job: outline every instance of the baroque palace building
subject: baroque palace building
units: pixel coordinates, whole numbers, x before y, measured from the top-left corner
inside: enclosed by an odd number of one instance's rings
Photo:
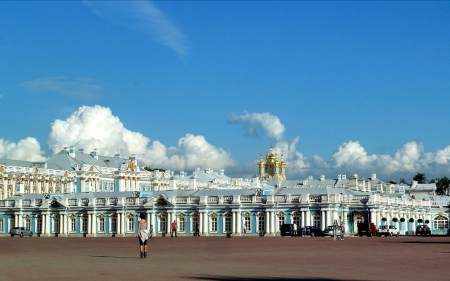
[[[89,153],[68,147],[46,161],[38,163],[4,159],[0,159],[0,235],[6,235],[13,226],[23,226],[42,236],[119,236],[134,235],[137,230],[138,215],[145,212],[149,226],[153,224],[155,235],[166,235],[171,222],[177,221],[179,235],[192,235],[197,228],[201,235],[242,235],[244,224],[249,235],[276,235],[282,223],[295,223],[301,227],[313,225],[323,229],[335,220],[341,221],[349,233],[357,233],[356,222],[369,221],[379,225],[396,225],[402,234],[413,233],[417,224],[428,224],[434,234],[448,234],[449,196],[435,196],[435,184],[393,185],[378,179],[374,173],[367,179],[355,174],[348,178],[345,174],[338,175],[337,179],[327,179],[322,174],[317,180],[311,176],[304,180],[286,180],[285,171],[286,165],[281,154],[280,162],[272,146],[264,162],[261,155],[258,164],[259,174],[250,179],[232,178],[225,175],[224,170],[198,169],[189,174],[182,170],[177,174],[171,171],[147,171],[134,154],[124,158],[120,155],[102,156],[95,150]]]

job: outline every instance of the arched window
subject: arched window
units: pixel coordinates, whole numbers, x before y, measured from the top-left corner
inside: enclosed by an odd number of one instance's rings
[[[251,226],[252,228],[251,221],[251,214],[247,212],[243,214],[243,227],[245,227],[246,233],[250,233],[252,231]]]
[[[284,212],[280,211],[277,215],[278,219],[278,229],[280,229],[281,225],[285,224],[285,216]]]
[[[443,216],[437,216],[433,221],[434,230],[435,229],[448,229],[448,218],[447,218]]]
[[[261,212],[260,211],[257,215],[258,231],[258,232],[262,233],[260,232],[265,232],[265,214]]]
[[[292,219],[292,223],[295,223],[299,228],[301,225],[301,214],[296,211],[295,211],[291,213]]]

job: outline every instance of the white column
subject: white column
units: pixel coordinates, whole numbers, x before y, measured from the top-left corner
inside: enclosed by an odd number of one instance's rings
[[[19,222],[18,226],[24,226],[24,224],[23,215],[21,214],[19,215],[18,216],[18,222]]]
[[[300,227],[302,228],[305,227],[306,219],[306,212],[302,210],[301,213],[301,223]]]
[[[126,228],[125,223],[126,217],[125,219],[126,215],[126,213],[125,211],[122,215],[122,221],[121,219],[122,223],[121,222],[122,226],[122,234],[124,234],[125,236],[126,232]]]
[[[116,216],[117,230],[117,234],[121,234],[122,233],[121,230],[121,213],[116,213],[117,218]]]
[[[66,215],[67,229],[67,234],[68,236],[70,232],[71,222],[70,215],[68,214]]]
[[[205,235],[209,235],[209,218],[207,212],[205,212],[204,215],[204,231]]]
[[[65,214],[60,214],[60,234],[64,234],[68,233],[66,231],[66,225]]]
[[[325,227],[326,222],[327,224],[326,219],[326,211],[323,211],[322,209],[321,214],[321,228],[322,230],[325,229],[326,225]]]
[[[45,229],[46,234],[50,234],[51,224],[52,219],[50,215],[51,214],[47,214],[45,215],[46,219],[46,221],[45,219],[46,223],[45,227],[46,231]]]
[[[67,227],[66,215],[64,214],[60,214],[60,233],[63,234],[67,233],[66,229]]]
[[[348,232],[349,231],[348,226],[347,214],[347,210],[348,209],[344,208],[342,210],[342,220],[344,225],[345,231],[346,232]]]
[[[206,211],[205,213],[205,228],[206,226],[205,230],[207,234],[208,233],[209,236],[210,224],[209,217]]]
[[[376,224],[375,225],[378,229],[378,225],[379,226],[381,221],[380,217],[380,213],[378,210],[376,213]]]
[[[335,210],[332,211],[332,218],[334,223],[334,220],[338,221],[339,224],[339,222],[338,217],[339,219],[338,212]]]
[[[270,232],[270,211],[266,211],[266,217],[265,215],[266,222],[265,227],[265,231],[268,235]]]
[[[240,234],[242,233],[242,224],[241,213],[239,210],[237,213],[237,233]]]
[[[92,232],[95,236],[97,233],[97,218],[96,214],[92,214]]]
[[[150,230],[151,220],[151,213],[147,213],[146,216],[147,214],[147,229]]]
[[[92,223],[91,225],[92,218],[92,214],[88,214],[88,234],[92,234]]]
[[[311,224],[311,214],[309,210],[306,210],[305,213],[305,226],[310,226]]]
[[[46,218],[45,214],[42,214],[41,217],[41,223],[42,221],[41,230],[41,234],[45,234],[46,232]]]
[[[271,215],[270,224],[270,229],[271,233],[275,234],[275,224],[276,218],[275,220],[276,213],[274,211],[270,211],[270,217]]]
[[[236,213],[234,210],[232,213],[232,233],[235,234],[236,234]]]
[[[156,228],[157,220],[156,213],[152,212],[151,215],[152,213],[151,217],[152,223],[151,223],[153,226],[154,232]]]
[[[203,231],[203,212],[199,212],[199,214],[198,223],[200,224],[198,232],[199,230],[200,232],[200,234],[204,234]]]
[[[171,233],[171,228],[172,218],[172,214],[171,212],[167,212],[166,229],[167,230],[166,233]]]

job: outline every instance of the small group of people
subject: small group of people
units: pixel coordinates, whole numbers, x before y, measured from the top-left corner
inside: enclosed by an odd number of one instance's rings
[[[333,225],[333,236],[334,240],[339,239],[342,241],[344,240],[345,236],[345,228],[343,223],[341,222],[340,226],[337,221],[338,220],[334,220]],[[338,234],[338,230],[340,231],[339,236]]]

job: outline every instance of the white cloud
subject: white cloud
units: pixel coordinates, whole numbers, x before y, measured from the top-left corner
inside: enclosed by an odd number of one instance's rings
[[[245,131],[247,135],[257,137],[259,136],[258,132],[261,131],[265,133],[269,138],[273,138],[279,141],[279,140],[283,139],[283,135],[285,131],[284,125],[280,122],[279,118],[269,113],[254,113],[250,114],[246,112],[244,115],[237,115],[233,114],[229,116],[227,122],[230,124],[236,124],[240,125]]]
[[[21,85],[32,91],[37,92],[52,92],[68,96],[75,98],[90,99],[97,97],[102,89],[101,86],[94,84],[92,80],[84,78],[81,78],[70,80],[65,77],[49,77],[23,82]]]
[[[157,42],[173,50],[181,57],[185,55],[187,50],[186,43],[186,37],[171,19],[164,13],[156,7],[153,3],[146,1],[114,1],[110,2],[106,1],[90,1],[83,3],[88,7],[96,14],[114,23],[129,26],[149,35]]]
[[[159,141],[155,141],[149,146],[150,139],[138,132],[133,132],[125,128],[119,118],[112,115],[111,110],[97,105],[92,107],[86,106],[82,106],[68,118],[65,120],[56,120],[51,126],[50,132],[48,136],[48,144],[53,153],[57,153],[65,147],[74,145],[77,149],[82,148],[88,153],[97,148],[101,155],[112,155],[119,153],[124,156],[132,154],[136,154],[138,158],[148,165],[155,168],[163,168],[173,170],[192,170],[198,167],[225,168],[235,164],[229,153],[208,143],[203,136],[196,136],[189,134],[179,139],[177,145],[171,147],[167,147]]]
[[[57,153],[65,147],[73,145],[77,148],[83,148],[88,153],[97,147],[101,155],[112,155],[119,153],[126,157],[131,154],[136,154],[139,159],[150,167],[167,169],[191,171],[198,167],[204,168],[225,169],[237,177],[258,174],[256,161],[239,164],[231,157],[231,153],[208,143],[204,136],[188,134],[180,138],[174,146],[167,146],[159,141],[150,142],[149,138],[138,132],[133,132],[125,128],[123,124],[118,117],[113,115],[110,109],[96,105],[91,107],[87,106],[81,107],[65,120],[55,120],[51,125],[47,141],[49,147],[53,153]],[[415,142],[409,142],[398,148],[394,155],[382,154],[369,154],[358,141],[348,141],[339,146],[336,152],[327,160],[318,155],[304,156],[297,148],[299,137],[295,137],[291,142],[283,141],[277,142],[274,148],[279,157],[283,156],[287,164],[286,169],[287,178],[300,180],[311,174],[317,176],[324,174],[335,179],[338,174],[351,174],[356,173],[364,177],[370,177],[370,173],[377,173],[381,179],[388,181],[404,177],[409,181],[418,172],[425,173],[429,179],[439,176],[450,176],[450,146],[434,152],[425,152],[423,144]],[[30,161],[45,161],[44,153],[40,148],[39,142],[34,138],[28,137],[15,144],[0,138],[0,158]],[[253,115],[247,114],[250,120]]]
[[[35,161],[37,162],[44,161],[47,159],[43,156],[45,152],[41,150],[39,142],[34,138],[29,137],[19,141],[18,143],[9,142],[3,139],[0,139],[0,158],[4,158],[8,159],[30,161]]]
[[[68,118],[65,120],[56,120],[51,125],[47,141],[49,147],[55,154],[65,147],[74,145],[77,148],[82,148],[89,152],[97,148],[102,155],[112,155],[119,153],[124,155],[145,153],[146,147],[150,139],[139,133],[130,131],[125,128],[119,118],[112,115],[111,110],[97,105],[92,107],[86,106],[81,107]]]
[[[338,150],[332,155],[331,164],[334,169],[341,169],[344,171],[364,171],[368,173],[379,171],[384,174],[389,175],[400,172],[408,172],[412,173],[417,172],[427,168],[423,161],[423,145],[415,142],[409,142],[403,145],[403,147],[399,148],[392,158],[390,155],[368,155],[364,148],[356,141],[350,141],[341,145]]]
[[[386,154],[368,154],[364,147],[357,141],[352,141],[346,142],[339,146],[336,152],[327,160],[318,155],[304,156],[297,148],[299,137],[297,137],[289,143],[285,141],[278,142],[274,148],[280,160],[282,152],[283,153],[286,164],[286,174],[288,179],[295,179],[299,180],[304,179],[309,175],[313,175],[317,178],[323,174],[336,179],[338,174],[344,174],[351,175],[355,173],[366,178],[371,176],[372,173],[376,173],[379,178],[386,180],[395,180],[401,177],[405,177],[410,182],[413,176],[419,172],[427,174],[429,179],[439,176],[449,176],[450,170],[449,162],[450,156],[450,146],[435,152],[424,152],[424,148],[423,144],[415,142],[408,142],[398,149],[393,156]],[[256,160],[254,163],[246,165],[247,169],[253,169],[257,172],[255,166]],[[246,173],[252,172],[249,170]]]
[[[167,167],[173,170],[192,170],[198,167],[204,168],[209,167],[216,169],[227,168],[236,164],[236,163],[231,157],[229,152],[227,152],[208,143],[203,136],[195,136],[191,134],[188,134],[178,140],[177,145],[168,148],[156,140],[142,158],[147,161],[151,167]]]

